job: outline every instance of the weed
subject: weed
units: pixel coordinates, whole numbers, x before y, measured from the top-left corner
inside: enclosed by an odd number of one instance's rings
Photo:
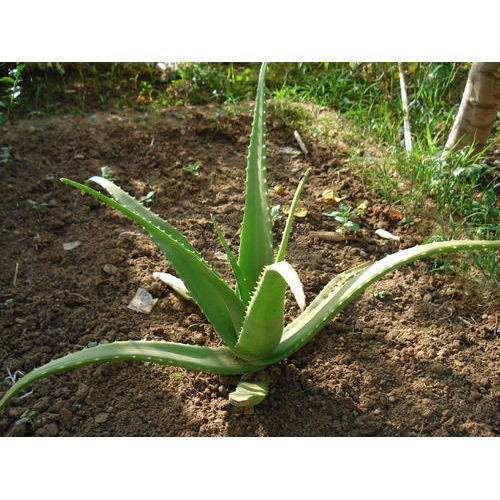
[[[338,206],[338,210],[334,210],[322,213],[324,215],[329,217],[333,217],[335,221],[339,222],[345,229],[352,231],[356,231],[360,230],[360,226],[356,223],[349,219],[353,216],[362,213],[362,209],[358,208],[352,209],[347,204],[342,204]]]
[[[193,163],[183,167],[182,170],[189,173],[190,174],[194,177],[198,177],[200,174],[199,169],[200,171],[201,165],[201,161],[197,161]]]

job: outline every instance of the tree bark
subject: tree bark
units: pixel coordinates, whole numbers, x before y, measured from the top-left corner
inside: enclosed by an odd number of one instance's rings
[[[398,61],[398,66],[400,82],[400,88],[402,104],[403,112],[404,135],[405,147],[407,152],[412,152],[412,140],[410,124],[409,115],[409,110],[407,94],[405,78],[405,70],[404,63]]]
[[[500,79],[499,75],[500,63],[496,62],[477,62],[472,64],[459,109],[443,152],[444,157],[448,151],[459,149],[474,144],[476,145],[475,151],[480,151],[484,146],[496,120],[497,109],[500,103]]]

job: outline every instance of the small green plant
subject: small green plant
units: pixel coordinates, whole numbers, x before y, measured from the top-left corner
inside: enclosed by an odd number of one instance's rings
[[[197,161],[193,163],[183,167],[183,171],[187,172],[193,176],[194,177],[198,177],[200,174],[199,169],[200,171],[201,163],[200,161]]]
[[[345,229],[352,231],[356,231],[360,230],[360,226],[354,222],[349,219],[353,216],[362,213],[362,210],[358,208],[352,209],[346,204],[341,204],[338,208],[338,210],[329,211],[322,214],[329,217],[333,217],[335,221],[339,222]]]
[[[91,177],[92,181],[109,193],[111,198],[83,184],[65,178],[61,181],[101,200],[131,218],[146,230],[180,275],[176,287],[187,298],[196,302],[224,343],[226,347],[209,347],[162,341],[122,341],[99,345],[66,355],[31,371],[12,386],[0,401],[0,410],[17,393],[38,379],[87,364],[123,360],[145,361],[220,374],[243,375],[241,382],[228,398],[237,406],[256,405],[264,399],[269,389],[269,378],[264,369],[292,355],[307,343],[333,318],[366,289],[390,271],[421,258],[464,249],[475,250],[500,246],[500,241],[458,241],[437,242],[402,250],[375,262],[358,265],[334,277],[307,307],[301,281],[292,266],[284,260],[293,221],[302,190],[310,172],[306,171],[299,183],[289,211],[280,246],[275,257],[272,240],[272,224],[269,206],[266,165],[264,80],[266,64],[262,64],[260,73],[247,164],[246,194],[238,260],[234,255],[216,221],[212,218],[216,232],[227,255],[236,280],[236,286],[233,290],[205,261],[200,254],[179,231],[110,181],[102,177]],[[285,294],[288,285],[302,311],[289,325],[284,326]]]
[[[8,76],[0,77],[0,84],[7,84],[7,89],[4,95],[0,95],[0,125],[3,125],[7,120],[12,109],[18,100],[21,94],[21,90],[22,74],[26,63],[16,63],[16,66],[8,71]]]
[[[37,413],[37,411],[35,410],[25,410],[19,418],[15,423],[15,425],[21,425],[25,424],[32,425],[33,421],[32,420]]]

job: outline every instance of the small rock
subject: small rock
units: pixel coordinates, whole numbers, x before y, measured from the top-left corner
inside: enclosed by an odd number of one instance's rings
[[[214,253],[214,257],[219,260],[228,262],[228,257],[225,253],[218,251]]]
[[[79,385],[75,395],[77,398],[82,398],[86,396],[88,392],[89,389],[87,385],[82,383],[80,384]]]
[[[19,324],[25,324],[26,322],[26,320],[21,318],[16,318],[14,321]]]
[[[103,271],[108,274],[113,275],[117,274],[118,273],[118,269],[114,265],[110,264],[105,264],[103,267]]]
[[[204,341],[204,335],[200,333],[198,333],[194,335],[193,338],[196,343],[200,343]]]
[[[388,397],[388,401],[392,403],[396,402],[396,400],[395,396],[392,396],[392,395]]]
[[[37,435],[47,437],[54,437],[58,435],[59,433],[59,429],[57,424],[55,423],[49,423],[42,427],[37,431]]]
[[[127,307],[132,310],[148,314],[152,311],[152,309],[159,299],[153,298],[151,294],[146,290],[139,287],[135,295],[128,305]]]
[[[109,414],[104,412],[99,414],[95,417],[95,422],[98,424],[104,423],[108,420],[109,416]]]
[[[63,249],[67,251],[73,250],[82,244],[81,241],[75,241],[71,242],[63,243]]]

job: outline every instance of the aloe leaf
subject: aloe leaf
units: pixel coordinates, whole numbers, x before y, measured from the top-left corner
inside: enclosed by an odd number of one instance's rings
[[[266,64],[263,63],[260,71],[249,150],[247,161],[247,168],[245,206],[240,241],[239,258],[238,263],[246,279],[250,291],[254,288],[263,268],[273,262],[272,229],[268,198],[268,191],[266,165],[265,127],[265,112],[264,93]]]
[[[237,289],[240,296],[245,305],[249,303],[250,297],[250,292],[245,277],[242,272],[241,269],[222,232],[216,221],[215,217],[211,214],[211,219],[218,237],[222,245],[227,256],[233,271],[237,284]]]
[[[134,212],[139,216],[155,226],[186,247],[192,251],[198,253],[197,251],[182,234],[178,230],[163,219],[158,215],[153,212],[125,191],[108,179],[98,176],[93,176],[88,179],[99,185],[107,191],[115,201]]]
[[[255,362],[263,367],[281,360],[291,355],[313,338],[326,324],[373,283],[391,271],[421,258],[428,257],[438,254],[452,252],[460,250],[476,250],[500,247],[500,241],[472,240],[456,240],[454,241],[440,242],[417,246],[397,252],[371,264],[365,264],[358,266],[335,277],[327,284],[323,290],[301,315],[291,322],[285,329],[280,343],[272,354]]]
[[[267,266],[264,270],[250,301],[245,317],[238,341],[234,348],[234,352],[244,359],[253,360],[265,357],[272,353],[279,343],[283,333],[284,319],[284,309],[286,284],[288,284],[302,311],[305,307],[305,297],[300,279],[295,271],[289,263],[283,261]]]
[[[16,382],[4,395],[0,401],[0,410],[6,405],[8,401],[24,388],[30,385],[36,380],[84,365],[109,361],[145,361],[220,374],[233,375],[242,374],[260,369],[237,359],[228,348],[215,348],[191,345],[162,341],[121,341],[82,350],[51,361],[44,365],[31,371]]]
[[[222,339],[229,347],[233,347],[237,340],[237,333],[241,326],[244,315],[244,305],[238,297],[220,277],[202,258],[199,254],[156,226],[154,220],[146,219],[139,213],[135,211],[135,204],[130,204],[128,199],[122,199],[123,204],[118,202],[87,186],[67,179],[61,179],[65,183],[82,190],[92,195],[128,216],[144,228],[151,236],[170,261],[194,299]]]
[[[232,405],[239,407],[248,407],[257,405],[265,398],[268,392],[270,379],[268,375],[264,372],[260,372],[253,380],[243,380],[239,382],[236,389],[229,394],[229,400]]]
[[[276,262],[280,262],[284,259],[289,239],[291,232],[293,222],[298,203],[300,199],[303,188],[311,172],[311,169],[307,169],[299,183],[294,196],[290,209],[280,245],[276,259]]]
[[[163,272],[153,272],[153,277],[156,277],[169,286],[175,291],[187,300],[193,300],[193,298],[184,284],[182,280],[171,274]]]

